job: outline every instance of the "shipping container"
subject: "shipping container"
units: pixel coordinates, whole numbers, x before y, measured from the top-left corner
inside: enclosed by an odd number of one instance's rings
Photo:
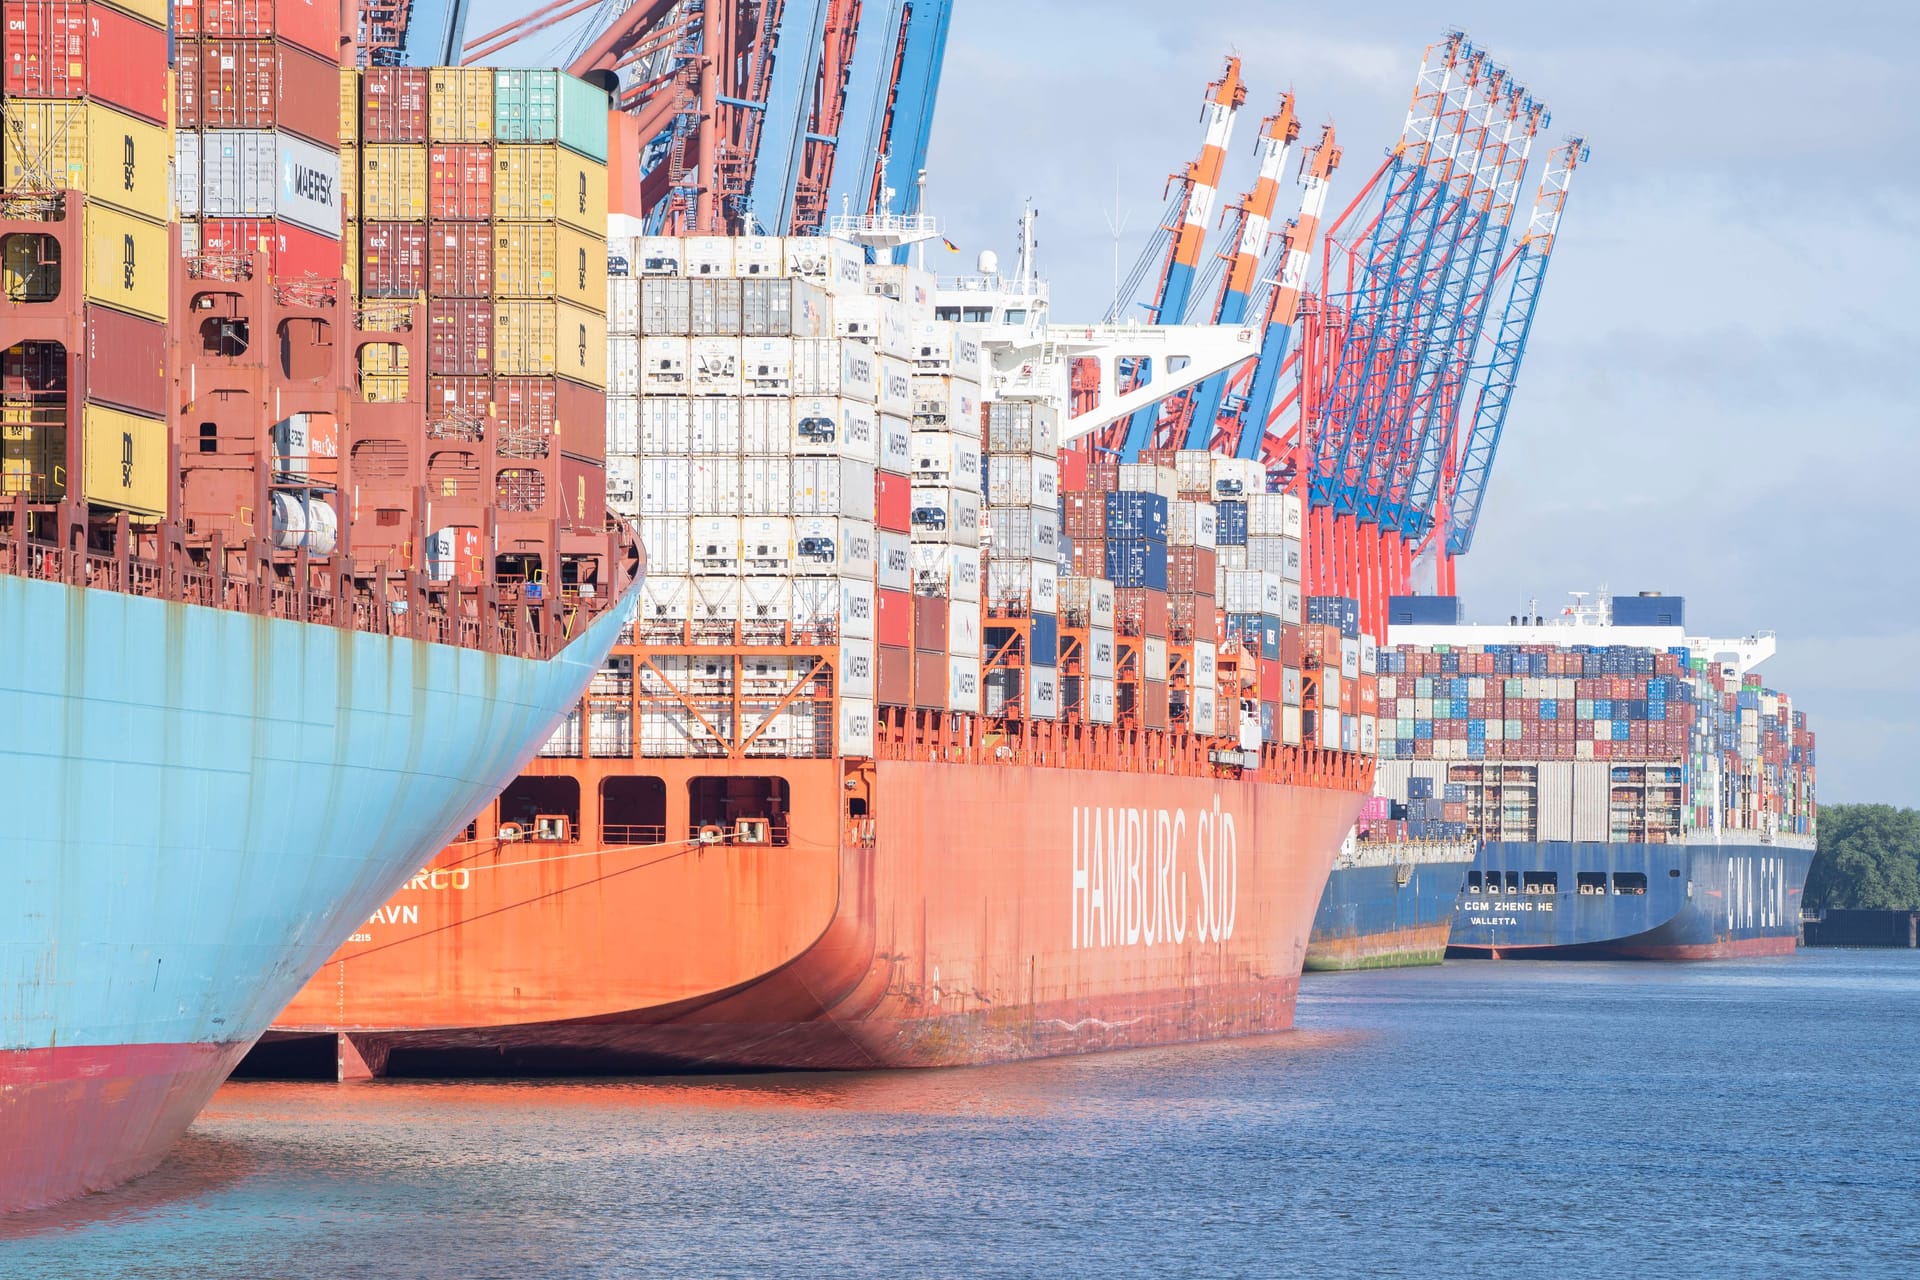
[[[608,114],[610,106],[607,94],[597,87],[559,71],[500,69],[494,74],[494,136],[499,141],[513,143],[557,143],[604,166],[608,156]]]
[[[87,350],[81,392],[88,400],[124,409],[144,417],[163,417],[167,411],[169,398],[165,367],[167,339],[166,325],[109,308],[88,306],[85,319]]]
[[[363,72],[360,134],[364,144],[420,144],[428,142],[427,74],[425,69],[417,67],[370,67]]]
[[[494,218],[503,221],[534,221],[555,219],[596,235],[605,235],[607,220],[607,172],[605,167],[557,145],[496,143],[493,148],[494,170]]]
[[[487,67],[433,67],[428,70],[428,139],[435,143],[485,143],[493,138],[495,69]]]
[[[173,151],[173,138],[165,129],[99,103],[11,98],[0,104],[0,152],[4,157],[5,189],[14,192],[66,189],[81,191],[90,199],[150,220],[165,221],[169,211],[168,171]]]
[[[369,298],[412,298],[425,295],[427,280],[427,226],[416,222],[370,221],[362,224],[360,231],[361,294]]]
[[[117,211],[104,205],[88,205],[85,210],[83,235],[85,240],[84,299],[157,320],[168,320],[170,257],[167,227]]]
[[[38,0],[7,5],[4,29],[4,75],[0,79],[0,89],[8,97],[77,99],[89,97],[150,122],[168,123],[168,32],[103,4],[79,0]]]
[[[343,271],[357,262],[357,256],[343,256],[343,241],[273,217],[238,219],[202,219],[181,224],[182,255],[189,257],[204,255],[215,258],[252,260],[252,271],[287,280],[310,278],[321,280],[342,279]],[[357,274],[346,277],[354,283],[354,292],[358,292]]]
[[[369,143],[361,152],[358,194],[360,215],[366,221],[425,221],[428,214],[427,149],[409,145],[378,145]]]
[[[331,150],[340,146],[337,93],[338,63],[276,40],[208,39],[196,42],[181,42],[176,51],[178,128],[281,130],[294,133]]]
[[[337,55],[341,34],[338,4],[327,0],[173,0],[173,24],[177,37],[205,36],[284,40],[330,58]]]
[[[167,474],[168,434],[165,419],[138,415],[101,405],[89,404],[83,409],[82,492],[88,502],[127,511],[136,517],[158,519],[166,516],[168,492]]]
[[[488,297],[495,292],[492,228],[490,224],[474,222],[431,222],[427,226],[428,266],[428,294],[442,297]]]
[[[337,238],[342,226],[339,154],[285,132],[229,130],[181,133],[176,135],[176,197],[181,215],[227,218],[278,217]]]
[[[428,374],[435,376],[478,376],[494,372],[493,332],[494,328],[494,309],[489,301],[465,299],[433,299],[427,307],[428,340]],[[503,373],[520,372],[514,369],[501,369]]]
[[[495,305],[495,371],[501,375],[562,376],[596,387],[604,387],[607,350],[604,315],[561,301],[502,300]]]
[[[338,72],[339,129],[338,138],[343,148],[357,146],[361,139],[360,130],[360,106],[363,90],[360,70],[353,68],[340,68]]]
[[[607,299],[607,262],[603,238],[567,225],[550,222],[497,222],[493,225],[494,287],[498,296],[513,298],[558,298],[599,313],[605,310]]]
[[[428,185],[425,216],[434,221],[485,221],[493,218],[493,169],[492,148],[484,144],[445,144],[429,147],[426,153],[426,180]]]

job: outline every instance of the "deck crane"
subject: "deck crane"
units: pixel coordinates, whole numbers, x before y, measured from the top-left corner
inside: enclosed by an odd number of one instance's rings
[[[1173,235],[1171,247],[1152,308],[1152,324],[1176,324],[1184,317],[1190,292],[1201,260],[1207,226],[1211,220],[1235,116],[1247,96],[1237,57],[1229,56],[1222,75],[1208,86],[1202,114],[1206,134],[1199,158],[1168,180],[1180,187],[1178,222],[1166,229]],[[1158,402],[1135,411],[1128,420],[1122,456],[1131,459],[1150,446],[1159,420]]]
[[[1331,183],[1342,154],[1335,142],[1334,126],[1324,126],[1319,142],[1303,158],[1299,179],[1303,192],[1299,213],[1281,233],[1283,242],[1280,275],[1269,296],[1262,328],[1262,344],[1240,414],[1240,428],[1233,447],[1236,458],[1249,459],[1261,456],[1280,379],[1288,360],[1293,331],[1305,294],[1313,247]]]
[[[1432,527],[1436,536],[1444,532],[1447,557],[1457,557],[1469,552],[1534,318],[1574,171],[1589,158],[1589,148],[1583,137],[1569,138],[1549,159],[1524,238],[1515,253],[1509,292],[1490,356],[1479,371],[1472,425],[1456,467],[1450,463],[1442,484],[1442,499],[1434,511]]]
[[[1294,107],[1294,94],[1283,93],[1277,110],[1263,120],[1256,144],[1257,166],[1254,185],[1234,208],[1231,251],[1220,256],[1229,263],[1213,312],[1212,323],[1238,327],[1246,319],[1262,261],[1266,254],[1275,206],[1292,145],[1301,131]],[[1228,379],[1224,372],[1208,377],[1184,403],[1186,449],[1208,448]]]
[[[455,61],[462,44],[468,12],[468,0],[357,0],[356,59],[360,66],[447,66]]]

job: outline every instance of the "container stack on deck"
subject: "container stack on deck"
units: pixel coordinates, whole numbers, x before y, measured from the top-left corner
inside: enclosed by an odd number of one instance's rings
[[[1660,650],[1628,645],[1489,644],[1395,648],[1384,653],[1379,685],[1383,794],[1403,805],[1409,835],[1466,833],[1482,840],[1676,840],[1695,830],[1722,829],[1810,834],[1813,820],[1814,737],[1787,697],[1763,686],[1758,674],[1739,675],[1681,646]]]
[[[422,545],[430,577],[472,587],[492,579],[540,593],[557,566],[567,587],[574,556],[605,523],[606,98],[600,90],[551,70],[381,67],[341,73],[339,96],[353,182],[348,225],[362,326],[374,337],[357,350],[357,374],[367,407],[356,414],[356,453],[364,453],[352,532],[356,545],[407,558]],[[364,432],[361,419],[415,421],[424,413],[426,430]]]
[[[1033,720],[1052,721],[1060,715],[1061,535],[1062,512],[1059,506],[1058,413],[1051,405],[1036,401],[1006,400],[987,404],[985,426],[988,540],[986,623],[986,710],[989,715],[1018,714]]]
[[[5,396],[4,426],[0,428],[0,496],[40,505],[72,500],[126,512],[135,524],[157,520],[167,511],[166,349],[170,260],[165,6],[43,3],[8,10],[3,110],[4,217],[11,221],[0,272],[7,303],[49,304],[13,315],[31,335],[11,345],[0,360],[0,394]]]

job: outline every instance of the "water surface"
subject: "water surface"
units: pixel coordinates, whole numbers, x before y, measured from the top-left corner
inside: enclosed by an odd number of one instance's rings
[[[1430,970],[1308,976],[1295,1033],[1246,1041],[994,1067],[905,1074],[791,1075],[641,1081],[227,1085],[162,1170],[132,1187],[0,1226],[0,1277],[282,1277],[895,1276],[1164,1275],[1920,1275],[1920,953],[1813,951],[1788,959],[1681,965],[1458,962]]]

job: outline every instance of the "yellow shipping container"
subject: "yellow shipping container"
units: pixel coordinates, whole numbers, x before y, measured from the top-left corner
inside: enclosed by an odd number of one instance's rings
[[[341,150],[341,179],[340,190],[342,217],[347,224],[357,222],[360,217],[359,203],[361,155],[357,145],[343,144]]]
[[[605,166],[554,144],[496,144],[494,150],[494,217],[499,220],[526,221],[556,220],[596,235],[605,236],[607,224],[607,174]]]
[[[553,222],[506,222],[494,224],[494,291],[496,296],[512,298],[561,298],[598,312],[604,312],[607,296],[607,255],[605,238]]]
[[[436,143],[478,143],[492,141],[494,110],[494,70],[490,67],[459,68],[437,67],[428,71],[429,139]]]
[[[342,68],[340,72],[340,142],[344,148],[359,141],[359,110],[362,93],[361,74],[358,69]]]
[[[168,26],[168,0],[104,0],[112,7],[131,14],[144,20],[152,25],[164,28]]]
[[[8,498],[23,494],[33,501],[45,502],[58,501],[66,496],[66,454],[67,432],[65,425],[54,426],[25,421],[36,414],[32,409],[0,409],[0,496]]]
[[[65,188],[84,192],[91,199],[153,221],[166,222],[170,209],[168,171],[173,159],[173,137],[166,130],[99,104],[69,99],[12,98],[5,100],[3,152],[4,183],[8,190]]]
[[[606,346],[604,315],[563,301],[501,300],[495,303],[494,373],[500,376],[560,376],[595,387],[605,386]]]
[[[87,501],[157,519],[165,516],[167,505],[167,428],[164,419],[146,418],[88,402],[83,412],[83,495]]]
[[[84,214],[85,260],[84,269],[84,299],[158,320],[168,319],[169,273],[167,228],[98,204],[88,204]]]
[[[369,145],[362,149],[361,181],[359,194],[361,217],[369,221],[421,221],[426,218],[427,198],[427,147],[420,145]]]

